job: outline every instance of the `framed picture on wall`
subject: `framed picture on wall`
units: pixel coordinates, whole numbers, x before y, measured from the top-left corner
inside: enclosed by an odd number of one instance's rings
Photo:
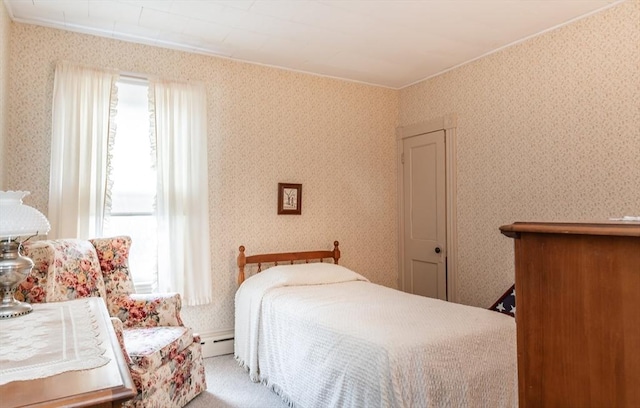
[[[292,214],[301,215],[301,196],[302,184],[278,183],[278,214]]]

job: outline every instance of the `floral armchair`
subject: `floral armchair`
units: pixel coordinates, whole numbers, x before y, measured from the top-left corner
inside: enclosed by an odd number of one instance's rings
[[[128,266],[128,257],[131,241],[127,236],[88,240],[68,239],[41,241],[25,244],[24,255],[31,257],[35,264],[31,273],[15,292],[16,299],[33,303],[62,301],[98,295],[104,299],[137,389],[137,396],[125,403],[125,407],[165,408],[182,407],[206,388],[205,375],[199,336],[183,325],[180,315],[181,299],[178,294],[155,294],[147,295],[135,294]]]

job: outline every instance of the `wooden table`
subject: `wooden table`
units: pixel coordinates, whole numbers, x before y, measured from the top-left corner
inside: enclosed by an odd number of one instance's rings
[[[91,309],[97,317],[102,345],[106,350],[104,354],[110,360],[107,364],[97,368],[89,370],[71,371],[48,377],[34,380],[10,382],[0,387],[0,404],[1,408],[26,407],[120,407],[122,403],[136,395],[135,388],[127,365],[118,342],[103,300],[99,298],[93,298],[89,300]],[[29,333],[25,333],[24,337],[25,341],[29,341]]]

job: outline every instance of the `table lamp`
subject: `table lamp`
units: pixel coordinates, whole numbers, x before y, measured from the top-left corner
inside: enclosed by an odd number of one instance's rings
[[[37,210],[22,203],[22,199],[30,193],[25,191],[0,191],[0,287],[2,298],[0,305],[0,319],[16,317],[30,313],[32,309],[30,304],[18,301],[13,297],[17,287],[29,274],[34,265],[31,259],[20,254],[22,242],[17,241],[19,237],[29,237],[37,235],[46,235],[50,229],[50,225],[46,217]]]

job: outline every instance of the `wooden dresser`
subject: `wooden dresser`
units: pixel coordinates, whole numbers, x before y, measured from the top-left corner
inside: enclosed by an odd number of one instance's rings
[[[88,370],[70,371],[48,377],[22,381],[15,381],[0,386],[0,408],[29,407],[54,408],[61,407],[75,407],[112,408],[121,407],[123,403],[136,395],[136,390],[113,328],[104,301],[100,298],[95,297],[86,299],[89,305],[97,319],[96,323],[101,341],[101,345],[105,350],[104,356],[108,358],[108,363],[100,367]],[[23,334],[24,341],[30,341],[29,332]],[[0,344],[0,347],[9,347],[9,344]],[[34,307],[33,313],[39,313]]]
[[[519,408],[542,407],[640,407],[640,222],[596,224],[578,223],[516,223],[499,228],[503,234],[514,239],[515,244],[517,348],[518,352]]]

